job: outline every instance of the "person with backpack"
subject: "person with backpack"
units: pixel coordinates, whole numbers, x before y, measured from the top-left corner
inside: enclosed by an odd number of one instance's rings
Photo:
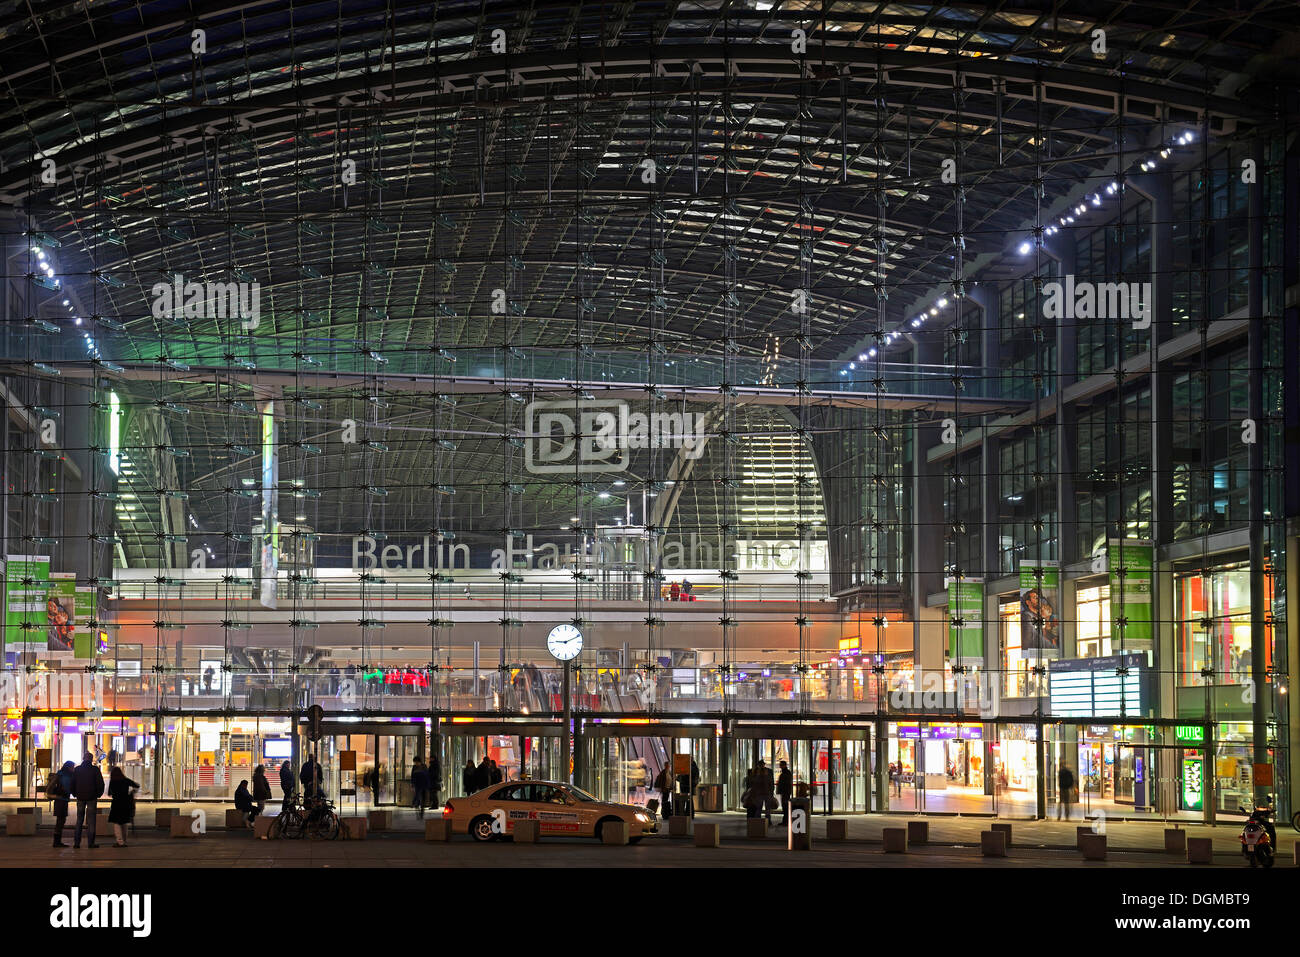
[[[60,848],[69,847],[61,840],[69,810],[69,800],[73,792],[74,784],[73,773],[76,765],[71,761],[66,761],[60,769],[49,776],[46,786],[47,797],[53,801],[52,809],[55,820],[53,847]]]

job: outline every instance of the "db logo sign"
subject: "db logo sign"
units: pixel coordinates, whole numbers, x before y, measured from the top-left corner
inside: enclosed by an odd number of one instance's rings
[[[525,468],[533,474],[553,474],[577,471],[592,472],[620,472],[628,469],[630,450],[651,449],[681,449],[686,458],[697,459],[704,453],[706,414],[682,411],[645,413],[631,411],[627,403],[619,401],[583,400],[579,401],[541,401],[530,403],[525,410],[525,428],[527,435]]]

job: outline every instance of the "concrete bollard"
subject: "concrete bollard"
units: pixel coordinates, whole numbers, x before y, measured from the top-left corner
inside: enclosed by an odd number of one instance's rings
[[[1082,849],[1082,843],[1086,838],[1096,834],[1092,827],[1076,827],[1076,849]]]
[[[367,817],[355,816],[340,819],[340,836],[346,840],[366,840],[370,829],[370,822]]]
[[[601,828],[601,844],[617,846],[627,845],[629,840],[629,824],[624,821],[606,821]]]
[[[1164,829],[1164,848],[1166,853],[1173,853],[1182,854],[1186,852],[1187,831],[1180,829]]]
[[[670,837],[689,837],[693,835],[693,829],[694,819],[687,816],[678,815],[668,818],[669,830]]]
[[[439,817],[425,821],[425,842],[450,842],[452,832],[450,819]]]
[[[530,820],[515,821],[512,833],[516,844],[532,843],[538,843],[540,836],[540,826],[538,821]]]
[[[847,819],[839,818],[829,818],[826,822],[826,837],[828,841],[843,841],[847,840]]]
[[[6,836],[35,836],[37,820],[34,815],[26,814],[8,814],[6,818]]]
[[[980,836],[981,854],[985,857],[1007,857],[1007,836],[1005,831],[982,831]]]
[[[1187,862],[1191,864],[1199,864],[1208,865],[1213,863],[1213,846],[1211,838],[1198,838],[1192,837],[1187,839],[1186,844]]]
[[[907,835],[908,843],[914,845],[923,845],[928,843],[928,821],[909,821],[907,824]]]
[[[1078,838],[1079,848],[1085,860],[1105,860],[1107,843],[1105,835],[1096,834],[1082,835]]]
[[[40,826],[42,818],[42,810],[40,807],[20,806],[16,809],[18,814],[31,815],[35,817],[38,827]],[[70,801],[71,809],[75,812],[75,801]]]
[[[720,829],[718,823],[700,822],[694,827],[694,842],[696,847],[720,847]]]
[[[761,818],[747,818],[747,831],[746,836],[750,839],[765,839],[767,836],[767,822]]]
[[[270,838],[272,825],[274,824],[275,818],[265,814],[261,814],[255,819],[253,824],[254,838],[266,840]]]
[[[378,832],[392,829],[392,812],[389,810],[371,810],[368,814],[368,829]]]
[[[235,809],[227,809],[225,812],[225,826],[227,830],[245,829],[249,826],[245,812]]]
[[[163,829],[169,829],[173,815],[179,814],[179,809],[172,807],[156,807],[154,810],[154,824],[156,828]]]
[[[903,828],[883,828],[884,853],[907,853],[908,834],[907,830]]]
[[[169,827],[169,833],[171,838],[196,838],[200,835],[195,829],[193,819],[189,816],[177,813],[170,816]]]
[[[991,823],[990,830],[1004,833],[1006,847],[1010,847],[1012,843],[1012,825],[1009,823]]]

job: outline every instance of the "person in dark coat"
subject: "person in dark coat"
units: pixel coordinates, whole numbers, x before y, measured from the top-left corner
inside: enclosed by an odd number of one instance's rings
[[[108,792],[111,801],[108,819],[114,830],[116,847],[126,847],[126,827],[134,818],[134,802],[132,791],[139,788],[139,784],[126,777],[120,767],[113,766],[110,771],[110,778]]]
[[[413,764],[410,779],[413,791],[413,804],[419,817],[423,817],[429,786],[429,780],[428,771],[424,763],[417,758]]]
[[[83,757],[83,762],[73,772],[74,784],[73,795],[77,803],[77,823],[74,835],[74,848],[80,848],[84,826],[88,825],[88,848],[96,848],[95,837],[97,803],[104,793],[104,781],[101,773],[95,764],[94,754],[86,752]]]
[[[282,803],[282,810],[287,810],[294,790],[294,777],[290,762],[286,759],[280,767],[279,776],[279,780],[282,791],[283,798]]]
[[[254,818],[265,811],[266,803],[274,797],[263,765],[257,765],[254,771],[252,786],[252,797],[255,805]]]
[[[301,769],[300,777],[304,790],[304,799],[320,796],[323,779],[320,765],[314,754],[310,754]]]
[[[471,758],[467,760],[466,764],[462,771],[462,786],[464,794],[468,795],[473,793],[477,790],[475,786],[477,775],[477,770]]]
[[[672,815],[671,793],[672,789],[672,777],[670,767],[666,764],[661,770],[654,782],[654,788],[660,793],[660,805],[659,812],[660,816],[666,818]]]
[[[248,780],[241,780],[234,795],[234,802],[236,810],[240,811],[250,824],[255,819],[257,812],[248,785]]]
[[[1058,820],[1064,812],[1065,819],[1071,819],[1071,805],[1073,798],[1073,792],[1075,781],[1073,773],[1068,765],[1062,765],[1058,774],[1058,783],[1059,787],[1058,798]]]
[[[492,783],[492,779],[490,759],[485,756],[476,769],[475,774],[474,786],[471,794],[489,787]]]
[[[495,784],[502,783],[504,779],[504,774],[494,760],[489,758],[490,774],[490,784]]]
[[[698,765],[692,757],[690,774],[677,775],[678,792],[684,795],[684,799],[686,806],[684,810],[687,816],[694,817],[694,795],[698,785],[699,775]]]
[[[771,769],[766,766],[765,761],[759,760],[757,764],[757,774],[754,786],[758,803],[758,814],[766,817],[767,823],[771,825],[771,800],[774,794],[774,783]]]
[[[69,809],[69,801],[75,787],[74,774],[75,764],[71,761],[66,761],[61,769],[51,775],[47,781],[47,795],[53,802],[53,812],[55,819],[54,847],[68,847],[62,840],[63,832]]]
[[[793,791],[793,785],[792,774],[785,760],[779,762],[780,771],[776,781],[776,792],[780,798],[781,810],[783,815],[782,826],[788,825],[790,801]]]

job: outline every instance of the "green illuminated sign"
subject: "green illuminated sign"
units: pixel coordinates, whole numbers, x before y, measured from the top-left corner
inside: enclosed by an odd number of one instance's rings
[[[1199,758],[1183,758],[1183,774],[1182,797],[1183,808],[1187,810],[1201,810],[1203,797],[1202,787],[1203,769],[1203,759]]]
[[[1175,726],[1175,738],[1179,741],[1198,743],[1204,743],[1204,727],[1198,725],[1194,726]]]

